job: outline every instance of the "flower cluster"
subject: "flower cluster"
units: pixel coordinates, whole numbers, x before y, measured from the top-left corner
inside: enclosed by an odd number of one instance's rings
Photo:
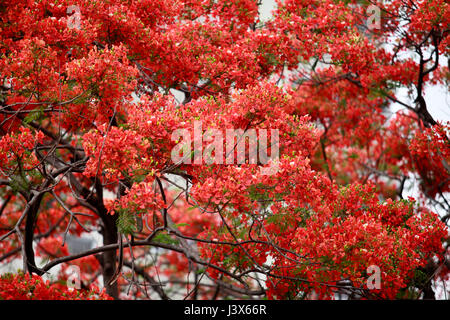
[[[45,281],[40,277],[36,275],[31,276],[21,273],[16,274],[5,274],[0,277],[0,300],[112,300],[104,291],[100,291],[98,288],[94,288],[88,291],[70,290],[66,287],[56,284],[52,284],[48,281]]]

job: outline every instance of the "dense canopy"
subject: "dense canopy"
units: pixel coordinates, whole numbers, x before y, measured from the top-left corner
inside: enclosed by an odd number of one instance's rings
[[[82,293],[67,293],[71,298],[107,298],[98,287],[114,298],[208,299],[241,298],[298,299],[335,298],[339,293],[354,298],[433,298],[438,287],[449,278],[450,124],[431,115],[426,88],[435,85],[449,89],[450,5],[446,0],[378,1],[336,0],[279,0],[269,19],[260,19],[262,2],[254,0],[34,0],[0,0],[0,264],[22,261],[23,274],[0,277],[0,288],[25,281],[44,283],[39,277],[53,271],[59,284],[67,280],[69,267],[79,266]],[[250,140],[252,132],[268,133],[268,140],[277,133],[279,142],[267,145],[267,153],[277,154],[268,161],[253,161],[249,146],[244,163],[228,163],[214,138],[233,128]],[[175,132],[193,133],[201,121],[200,142],[193,140],[194,150],[183,155],[185,161],[172,161],[180,141]],[[76,252],[68,247],[68,236],[86,238],[94,235],[101,240],[94,247]],[[26,297],[56,299],[63,293],[45,284]],[[0,298],[24,298],[24,291],[15,294],[5,289]],[[372,270],[379,270],[380,286],[371,286]],[[200,156],[205,149],[214,151],[214,162]],[[238,136],[232,143],[231,154],[237,153]]]

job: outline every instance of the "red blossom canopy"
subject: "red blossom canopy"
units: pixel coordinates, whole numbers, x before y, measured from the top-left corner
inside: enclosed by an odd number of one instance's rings
[[[108,297],[98,291],[67,291],[47,285],[38,277],[55,270],[60,284],[67,280],[67,267],[78,265],[83,289],[101,285],[112,298],[255,298],[286,299],[332,298],[341,293],[356,298],[434,298],[432,280],[447,280],[449,272],[450,125],[430,115],[424,88],[433,84],[448,87],[450,5],[445,0],[373,2],[379,10],[379,27],[367,26],[369,2],[348,0],[280,0],[269,21],[261,21],[259,0],[107,0],[40,0],[0,0],[0,263],[4,265],[15,260],[23,261],[23,271],[32,275],[9,275],[0,277],[0,298],[46,299]],[[279,136],[278,159],[267,164],[261,162],[199,164],[172,161],[172,152],[178,143],[172,134],[181,129],[192,130],[196,121],[201,121],[203,133],[230,129],[279,131]],[[69,249],[67,235],[83,236],[96,235],[103,241],[79,253]],[[380,271],[381,287],[370,288],[371,265]],[[405,101],[397,91],[405,88],[412,101]],[[277,170],[271,175],[260,169],[276,164]],[[392,114],[392,102],[404,108]]]

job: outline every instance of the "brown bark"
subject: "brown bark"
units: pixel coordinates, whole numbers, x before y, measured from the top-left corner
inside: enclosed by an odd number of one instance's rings
[[[116,269],[116,263],[117,255],[116,250],[111,250],[103,253],[101,258],[102,266],[102,272],[104,284],[105,290],[106,288],[106,293],[115,299],[119,299],[119,292],[118,288],[117,281],[109,285],[110,280],[114,276]],[[113,244],[117,243],[118,239],[117,229],[116,224],[116,217],[112,215],[105,214],[102,219],[104,225],[103,232],[103,244],[106,245]]]

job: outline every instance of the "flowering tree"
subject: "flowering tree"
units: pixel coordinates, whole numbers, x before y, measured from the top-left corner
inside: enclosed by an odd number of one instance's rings
[[[252,298],[289,299],[332,298],[340,292],[355,298],[434,298],[432,284],[448,279],[450,161],[449,124],[431,117],[424,92],[427,85],[448,85],[450,71],[443,61],[449,56],[450,5],[445,0],[409,1],[280,0],[269,21],[259,20],[259,0],[180,0],[75,0],[0,0],[0,263],[23,259],[23,271],[33,276],[0,277],[0,288],[35,280],[58,267],[58,281],[67,281],[67,268],[78,265],[82,287],[103,286],[112,298]],[[238,136],[226,155],[207,132],[222,132],[237,128],[249,141],[251,129],[278,133],[279,139],[265,150],[279,153],[267,162],[252,159],[249,150],[243,163],[228,163],[224,158],[237,154]],[[193,140],[194,150],[173,161],[180,142],[174,132],[189,132],[201,120],[200,142]],[[69,252],[66,236],[84,236],[98,233],[104,243],[80,252]],[[27,296],[34,298],[58,298],[48,285]],[[396,93],[405,88],[413,103],[401,100]],[[390,113],[391,102],[403,106],[400,112]],[[410,185],[418,186],[413,198],[407,196]],[[209,150],[215,161],[201,157],[203,150]],[[92,298],[93,292],[83,294],[68,297]],[[22,298],[23,291],[7,296]]]
[[[11,274],[7,274],[0,277],[0,300],[81,300],[109,300],[113,299],[103,292],[99,292],[96,288],[89,291],[85,291],[71,290],[66,287],[62,283],[50,284],[48,280],[44,281],[37,275],[27,275],[20,273],[15,275]]]

